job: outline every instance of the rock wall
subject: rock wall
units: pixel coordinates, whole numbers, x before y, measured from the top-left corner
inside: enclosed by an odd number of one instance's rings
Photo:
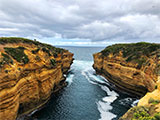
[[[124,56],[121,50],[117,52],[119,53],[114,54],[111,52],[106,56],[103,55],[102,52],[97,53],[93,55],[94,59],[94,62],[93,67],[96,71],[97,73],[102,75],[109,81],[114,84],[119,88],[126,92],[128,92],[139,96],[143,96],[148,91],[153,91],[155,87],[158,76],[157,72],[158,66],[157,62],[158,60],[157,54],[155,53],[149,56],[148,57],[144,56],[146,60],[140,68],[138,67],[138,63],[130,61],[131,62],[126,62],[127,57],[122,57]]]
[[[0,120],[14,120],[19,116],[30,113],[31,112],[40,107],[46,103],[50,97],[50,95],[54,92],[58,90],[66,84],[64,75],[69,69],[72,63],[73,59],[73,54],[66,50],[63,50],[55,48],[52,49],[42,44],[38,45],[33,43],[29,44],[21,41],[16,40],[17,43],[10,43],[12,42],[7,43],[7,42],[0,45],[0,61],[1,65],[0,70]],[[7,52],[8,48],[19,48],[15,51],[19,55],[23,53],[24,51],[24,56],[17,56],[20,57],[15,59],[10,52],[12,52],[13,51]],[[29,57],[27,59],[27,63],[26,64],[26,59],[23,60],[25,56]],[[54,52],[58,50],[61,50],[61,52]],[[22,58],[22,62],[19,59],[20,58]],[[22,51],[19,50],[20,47]],[[8,60],[12,60],[11,62]],[[0,41],[1,43],[1,38]]]
[[[158,69],[158,79],[156,83],[155,89],[151,92],[149,92],[143,97],[139,100],[138,105],[132,108],[119,119],[120,120],[138,120],[136,119],[144,120],[142,119],[151,120],[159,120],[160,118],[160,69]],[[158,63],[159,66],[160,64],[160,57],[157,63]]]
[[[95,69],[97,73],[102,75],[109,81],[117,86],[118,88],[123,90],[123,91],[131,93],[137,96],[145,96],[139,101],[138,105],[130,109],[126,114],[122,116],[119,120],[159,120],[160,118],[160,44],[141,43],[137,43],[135,44],[119,44],[107,47],[102,51],[93,55],[94,59],[93,69],[94,68]]]

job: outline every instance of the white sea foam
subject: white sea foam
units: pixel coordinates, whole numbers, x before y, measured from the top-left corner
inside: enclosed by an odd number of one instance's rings
[[[137,105],[139,101],[139,100],[140,99],[136,100],[130,105],[133,107]]]
[[[112,103],[117,99],[118,95],[115,91],[109,89],[108,87],[104,86],[101,85],[102,90],[103,90],[109,95],[103,98],[101,99],[103,100],[99,101],[97,105],[98,105],[98,110],[100,111],[101,115],[101,119],[99,120],[110,120],[116,117],[117,116],[109,111],[110,110],[112,109],[111,103]]]
[[[73,66],[73,67],[77,67],[75,68],[80,70],[89,69],[87,68],[91,69],[92,67],[93,62],[91,61],[87,61],[75,60]]]
[[[109,111],[112,109],[111,103],[112,103],[117,99],[118,95],[115,91],[111,90],[106,86],[102,85],[104,82],[104,84],[108,84],[109,85],[108,81],[103,77],[94,74],[95,72],[93,68],[92,67],[93,62],[85,61],[80,61],[76,60],[75,62],[74,60],[74,65],[76,68],[77,66],[80,71],[81,69],[81,74],[86,77],[86,78],[90,83],[95,84],[99,86],[106,92],[108,96],[105,97],[101,99],[101,100],[97,102],[97,106],[100,113],[100,117],[102,117],[98,120],[110,120],[116,117],[117,116]]]
[[[116,115],[115,115],[108,110],[111,110],[112,108],[113,107],[109,104],[111,103],[107,103],[100,101],[97,103],[98,109],[100,113],[101,118],[98,120],[110,120],[116,117]]]
[[[70,86],[73,81],[74,74],[70,74],[67,78],[66,81],[68,82],[68,86]]]

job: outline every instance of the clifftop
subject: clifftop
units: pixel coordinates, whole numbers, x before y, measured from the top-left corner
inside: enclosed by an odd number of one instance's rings
[[[56,91],[65,85],[65,79],[64,75],[69,69],[72,63],[73,59],[73,54],[66,50],[59,48],[54,47],[50,45],[41,43],[37,41],[34,41],[22,38],[17,38],[14,37],[10,38],[0,38],[0,116],[0,120],[14,120],[18,116],[31,112],[46,103],[52,93]]]
[[[148,58],[157,54],[160,53],[160,44],[150,43],[142,42],[138,42],[140,43],[123,44],[117,44],[110,46],[106,47],[105,49],[101,51],[102,55],[102,57],[106,57],[110,55],[111,53],[114,57],[121,56],[122,56],[124,60],[124,62],[128,63],[131,62],[137,64],[137,66],[135,66],[139,69],[146,63]]]

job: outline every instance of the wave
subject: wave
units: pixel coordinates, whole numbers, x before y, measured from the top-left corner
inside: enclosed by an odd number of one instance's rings
[[[98,120],[107,120],[105,119],[110,120],[116,117],[117,116],[109,111],[112,110],[111,102],[112,104],[117,98],[119,96],[115,91],[111,90],[106,86],[101,86],[102,90],[106,92],[107,94],[107,96],[102,98],[102,100],[100,100],[97,104],[99,112],[100,110],[100,114],[101,118]]]
[[[74,74],[69,74],[66,79],[66,81],[68,84],[69,87],[73,81]]]
[[[114,85],[110,84],[105,78],[99,75],[96,75],[95,71],[92,67],[93,63],[92,61],[85,61],[75,60],[73,65],[71,69],[72,70],[78,70],[91,84],[98,85],[106,94],[106,96],[101,98],[97,103],[96,101],[98,111],[100,112],[100,119],[98,120],[112,120],[112,119],[117,117],[118,116],[110,111],[113,109],[112,104],[115,100],[118,100],[119,105],[125,105],[134,106],[137,102],[137,100],[130,98],[129,97],[124,99],[119,100],[118,99],[119,95],[117,92],[111,89],[112,85],[114,88]],[[71,74],[68,79],[70,82],[71,84],[74,76],[74,75]]]
[[[100,117],[102,117],[98,120],[110,120],[116,117],[117,116],[109,111],[113,109],[112,108],[111,103],[112,103],[117,99],[118,95],[115,91],[111,90],[107,87],[109,84],[107,80],[105,78],[95,74],[95,70],[92,67],[93,62],[83,61],[75,61],[76,67],[80,67],[79,68],[77,68],[81,70],[81,74],[92,84],[94,84],[100,86],[102,90],[106,92],[108,96],[107,96],[103,98],[97,102],[97,107],[100,113]]]
[[[100,112],[100,117],[102,117],[98,120],[110,120],[116,117],[116,115],[110,112],[111,111],[108,111],[112,109],[112,105],[111,107],[110,103],[106,103],[101,101],[100,100],[97,104],[99,112]]]

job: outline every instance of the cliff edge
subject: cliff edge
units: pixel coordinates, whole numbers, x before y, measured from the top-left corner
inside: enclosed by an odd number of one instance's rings
[[[156,85],[156,83],[158,79],[158,70],[160,67],[158,64],[158,62],[160,55],[160,44],[154,44],[142,42],[138,43],[128,44],[117,44],[110,46],[106,47],[105,49],[100,52],[93,55],[94,59],[94,62],[93,67],[96,71],[97,73],[102,75],[109,81],[114,84],[119,88],[125,91],[139,96],[143,96],[148,91],[153,91]]]
[[[102,75],[109,81],[114,84],[119,88],[127,92],[140,96],[144,96],[144,97],[140,99],[138,105],[130,109],[126,114],[122,116],[119,120],[160,120],[160,44],[154,44],[142,42],[138,43],[130,44],[118,44],[106,47],[106,48],[99,53],[94,54],[94,63],[93,67],[96,71],[97,73]]]
[[[14,38],[16,37],[6,38],[2,37],[0,40],[0,120],[15,120],[19,116],[29,113],[45,104],[49,99],[51,94],[59,89],[65,85],[65,79],[64,75],[69,69],[73,61],[73,54],[66,50],[59,48],[57,48],[47,44],[43,44],[35,40],[34,41],[22,38]]]

